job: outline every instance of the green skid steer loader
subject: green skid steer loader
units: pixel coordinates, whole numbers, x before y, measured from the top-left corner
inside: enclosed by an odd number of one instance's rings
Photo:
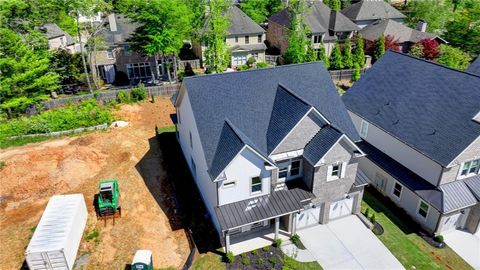
[[[98,196],[98,201],[99,215],[102,217],[107,216],[111,216],[120,215],[120,196],[119,191],[118,184],[117,180],[108,180],[100,182],[99,187],[100,190]]]

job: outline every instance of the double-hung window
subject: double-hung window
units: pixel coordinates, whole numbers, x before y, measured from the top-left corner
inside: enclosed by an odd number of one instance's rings
[[[262,43],[262,36],[264,35],[258,35],[258,43]]]
[[[342,163],[339,163],[331,165],[328,168],[327,181],[331,181],[336,180],[342,177]]]
[[[418,214],[424,218],[426,218],[428,214],[429,206],[428,204],[421,200],[419,206],[418,210]]]
[[[301,161],[299,160],[294,160],[291,162],[290,175],[291,177],[296,176],[300,174],[300,169]]]
[[[249,44],[249,36],[245,36],[245,44]]]
[[[321,36],[319,35],[314,35],[313,38],[313,42],[316,44],[321,43]]]
[[[461,171],[460,176],[464,177],[476,174],[479,172],[480,163],[480,159],[475,159],[477,160],[467,161],[469,162],[464,162]]]
[[[251,179],[251,193],[258,193],[262,192],[262,181],[260,177],[254,177],[252,178]]]
[[[397,197],[398,198],[402,197],[401,196],[402,189],[403,187],[399,183],[395,182],[393,190],[393,195]]]

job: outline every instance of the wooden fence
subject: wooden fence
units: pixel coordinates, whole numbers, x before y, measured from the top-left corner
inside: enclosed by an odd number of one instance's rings
[[[333,81],[352,80],[354,69],[345,69],[341,70],[330,70],[329,72]],[[360,73],[361,77],[365,73],[367,69],[365,68],[361,69],[360,68]]]
[[[121,92],[130,93],[132,88],[125,88],[123,89],[118,89],[103,91],[96,94],[88,94],[76,96],[72,96],[56,99],[49,100],[41,102],[41,104],[45,110],[47,110],[67,105],[68,104],[74,104],[79,103],[87,99],[94,98],[102,102],[108,102],[117,99],[118,93]],[[180,87],[180,83],[176,83],[172,84],[169,84],[158,86],[145,87],[147,91],[147,96],[170,96],[178,92]]]

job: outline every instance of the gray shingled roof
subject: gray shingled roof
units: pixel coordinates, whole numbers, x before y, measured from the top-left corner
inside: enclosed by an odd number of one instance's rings
[[[480,76],[474,75],[400,53],[389,51],[357,82],[342,97],[348,109],[441,165],[446,167],[480,135],[480,124],[471,119],[479,112],[480,104]]]
[[[267,49],[266,45],[263,43],[259,43],[261,44],[254,44],[236,45],[230,47],[230,51],[234,52],[237,51],[250,51],[265,50]]]
[[[306,18],[306,22],[310,28],[313,34],[328,33],[328,29],[337,32],[349,32],[354,31],[359,29],[359,27],[339,12],[333,11],[327,6],[321,2],[317,1],[312,4],[311,9],[310,9]],[[285,9],[270,17],[268,19],[288,28],[290,25],[290,17],[288,9]]]
[[[215,209],[220,225],[222,231],[236,228],[253,223],[292,213],[303,209],[306,204],[315,196],[311,193],[299,188],[295,188],[290,190],[284,190],[276,191],[271,194],[232,203],[216,207]]]
[[[341,12],[347,17],[354,21],[366,20],[383,19],[402,19],[406,17],[406,16],[387,3],[383,0],[363,0],[348,7],[344,8]]]
[[[280,141],[272,134],[272,129],[278,134],[287,134],[293,126],[289,124],[281,125],[275,124],[278,119],[288,120],[290,116],[280,114],[280,109],[274,111],[274,107],[280,104],[300,104],[305,102],[314,107],[336,128],[347,135],[351,140],[356,141],[360,139],[328,73],[321,62],[294,65],[279,66],[279,67],[238,72],[188,77],[184,79],[183,83],[191,104],[208,168],[212,178],[217,177],[213,174],[214,168],[213,161],[218,148],[223,128],[227,119],[250,140],[251,147],[266,158]],[[289,113],[305,112],[298,106],[294,108],[288,108]],[[279,95],[286,96],[289,101],[275,99]]]
[[[386,36],[390,36],[394,38],[397,42],[401,43],[408,42],[416,43],[424,39],[432,39],[438,36],[429,33],[423,32],[410,28],[405,25],[390,19],[381,19],[383,20],[378,20],[368,25],[359,31],[366,40],[373,41],[379,39],[382,35]]]
[[[106,28],[100,32],[104,39],[107,44],[111,46],[116,45],[120,45],[128,42],[129,37],[130,39],[139,26],[141,25],[132,21],[127,17],[123,15],[119,14],[115,14],[115,16],[117,27],[117,31],[110,31],[110,28],[107,22]]]
[[[47,39],[51,39],[63,36],[65,36],[67,45],[71,45],[75,44],[75,42],[71,36],[66,32],[61,29],[57,24],[53,23],[47,23],[43,25],[43,31],[45,31],[45,36]]]
[[[480,55],[474,62],[470,64],[466,71],[477,75],[480,75]]]
[[[232,6],[228,12],[228,16],[230,23],[230,27],[229,25],[228,31],[230,35],[255,34],[261,34],[266,31],[261,27],[236,6]]]
[[[319,160],[323,158],[325,155],[341,137],[342,133],[335,129],[330,126],[325,127],[321,128],[305,147],[303,155],[308,162],[313,165],[317,164]]]

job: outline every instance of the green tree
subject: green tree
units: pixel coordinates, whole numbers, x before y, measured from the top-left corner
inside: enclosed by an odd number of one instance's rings
[[[29,46],[25,44],[21,36],[10,29],[0,28],[0,56],[0,90],[0,99],[1,109],[6,110],[10,117],[13,111],[20,107],[25,110],[26,105],[32,103],[35,99],[47,94],[57,89],[59,77],[55,72],[51,71],[51,68],[48,54],[35,51]]]
[[[451,1],[441,0],[410,0],[407,6],[407,10],[409,11],[406,21],[409,25],[411,27],[415,28],[419,20],[423,20],[428,23],[428,31],[439,35],[444,32],[445,26],[452,16],[452,8]]]
[[[385,52],[385,36],[383,35],[376,41],[375,48],[373,54],[373,61],[376,61],[382,57]]]
[[[424,58],[423,45],[420,43],[415,43],[410,49],[409,54],[415,57],[420,58]]]
[[[436,61],[439,63],[457,69],[462,70],[466,69],[469,65],[471,58],[470,56],[459,49],[448,45],[443,44],[441,45],[440,46],[440,54]]]
[[[341,50],[339,45],[338,42],[336,42],[333,50],[330,56],[330,67],[333,69],[342,69],[343,67],[343,60]]]
[[[63,49],[58,49],[51,52],[50,60],[51,66],[54,71],[59,75],[59,79],[61,84],[71,84],[76,82],[80,80],[83,70],[81,57],[79,53],[72,54],[67,51]]]
[[[448,41],[450,45],[457,47],[467,52],[474,54],[480,54],[480,1],[476,0],[465,0],[461,6],[457,8],[452,20],[449,21],[446,25],[446,31],[444,34],[444,38]]]
[[[341,8],[341,1],[339,0],[332,0],[330,1],[331,5],[330,7],[332,10],[339,11]]]
[[[341,0],[341,9],[343,9],[351,5],[351,0]]]
[[[288,47],[285,53],[284,58],[287,63],[302,63],[307,61],[307,56],[309,48],[313,48],[311,35],[311,31],[305,20],[306,14],[310,11],[304,0],[291,0],[289,6],[289,12],[291,23],[289,31]]]
[[[363,35],[359,34],[356,39],[355,42],[355,47],[353,48],[353,52],[354,62],[359,64],[360,68],[363,68],[365,64],[365,60],[364,43]]]
[[[175,59],[183,45],[183,41],[190,38],[192,26],[191,22],[192,14],[187,4],[186,0],[153,0],[149,1],[139,0],[131,0],[128,11],[127,16],[140,25],[136,30],[130,40],[132,45],[133,50],[153,56],[157,59],[166,57]],[[172,81],[170,72],[167,72],[169,80]],[[175,72],[176,67],[172,68]]]
[[[229,20],[226,15],[228,10],[230,7],[230,2],[227,0],[211,0],[209,3],[209,8],[210,12],[207,21],[207,29],[202,38],[202,40],[206,45],[205,55],[207,68],[207,71],[216,73],[223,72],[228,65],[230,56],[228,50],[225,40],[226,35],[228,34]]]
[[[355,82],[359,80],[361,76],[360,71],[360,67],[357,62],[356,64],[355,62],[354,67],[354,68],[352,76],[352,81]]]
[[[317,59],[323,62],[327,70],[328,69],[330,68],[330,64],[329,59],[327,56],[324,44],[323,45],[323,42],[319,44],[319,47]]]
[[[308,42],[307,46],[307,50],[305,60],[305,62],[313,62],[318,60],[318,58],[317,53],[313,47],[313,42]]]
[[[345,42],[344,44],[343,55],[343,64],[344,68],[352,68],[354,64],[353,57],[351,50],[351,41],[349,37]]]
[[[282,0],[247,0],[240,3],[240,7],[242,10],[244,12],[257,23],[262,23],[266,21],[268,17],[277,13],[283,9]]]

